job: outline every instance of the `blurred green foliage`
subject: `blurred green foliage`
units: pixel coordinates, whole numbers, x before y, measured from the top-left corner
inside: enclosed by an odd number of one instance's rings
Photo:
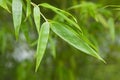
[[[27,22],[22,22],[20,33],[18,41],[16,41],[11,13],[9,13],[1,7],[0,8],[0,62],[0,80],[119,80],[120,72],[119,73],[120,59],[120,27],[119,29],[120,21],[120,14],[119,10],[114,10],[117,8],[115,7],[108,7],[104,8],[105,6],[110,5],[119,5],[119,0],[110,0],[112,1],[104,0],[81,0],[83,1],[77,0],[43,0],[30,0],[33,2],[37,4],[42,3],[48,3],[59,8],[67,11],[74,15],[77,20],[77,22],[80,26],[82,28],[83,32],[85,35],[99,50],[100,55],[102,56],[107,63],[105,64],[92,57],[81,52],[73,47],[69,45],[57,36],[55,35],[51,32],[52,36],[47,46],[46,54],[45,54],[41,63],[40,67],[36,73],[35,70],[35,66],[34,55],[36,48],[36,41],[35,41],[38,37],[37,31],[35,27],[34,28],[35,24],[32,17],[31,19],[27,19]],[[65,23],[67,22],[62,19],[63,18],[54,14],[51,10],[45,9],[40,8],[42,13],[44,13],[45,16],[50,19],[54,19],[61,22]],[[11,1],[13,0],[10,0],[10,2],[6,0],[8,4],[9,9],[11,9]],[[22,17],[23,21],[26,13],[24,9],[23,12],[23,19]],[[56,44],[54,50],[54,46],[51,44]],[[41,23],[45,20],[41,19]],[[114,31],[115,28],[115,33]],[[52,51],[51,49],[52,46]]]

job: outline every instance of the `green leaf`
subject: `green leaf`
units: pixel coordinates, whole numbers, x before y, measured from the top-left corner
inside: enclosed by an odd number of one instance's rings
[[[49,39],[50,45],[50,49],[51,53],[54,58],[56,57],[56,48],[55,39],[50,37]]]
[[[110,7],[115,8],[119,8],[120,6],[118,5],[107,5],[102,8],[105,8]]]
[[[120,11],[120,7],[119,8],[115,8],[112,10],[116,10]]]
[[[34,6],[34,12],[33,12],[35,24],[38,32],[39,34],[40,26],[40,10],[38,6],[36,6],[38,5]]]
[[[77,22],[76,18],[71,14],[68,12],[55,7],[51,5],[46,3],[42,3],[42,4],[39,5],[42,6],[43,6],[50,9],[58,11],[62,13],[67,16],[69,16],[76,22]]]
[[[7,10],[9,12],[10,12],[8,8],[6,0],[0,0],[0,6]]]
[[[105,28],[108,28],[108,24],[106,20],[101,14],[97,14],[96,16],[96,20],[100,22]]]
[[[64,15],[69,16],[77,23],[77,19],[71,14],[70,13],[60,9],[59,11],[61,11]]]
[[[73,30],[69,27],[68,29],[68,26],[64,24],[65,25],[55,22],[51,22],[51,28],[54,33],[55,33],[61,38],[68,43],[77,49],[88,54],[93,56],[99,59],[99,60],[103,60],[101,61],[105,62],[97,53],[94,49],[93,49],[82,39],[80,38],[82,37],[78,37],[77,33],[73,32]]]
[[[31,0],[26,0],[27,2],[27,6],[26,19],[24,20],[28,20],[27,19],[31,14],[31,2],[30,4]]]
[[[42,24],[41,29],[39,33],[39,36],[37,46],[36,59],[36,70],[35,70],[36,72],[38,68],[42,59],[45,52],[45,51],[47,44],[49,36],[50,27],[48,22],[46,22]]]
[[[67,9],[69,10],[82,7],[84,5],[81,4],[77,4],[79,5],[75,5]]]
[[[14,25],[16,38],[18,38],[20,28],[22,17],[22,2],[19,0],[13,0],[12,3],[12,11],[13,19],[13,23]]]
[[[69,24],[73,25],[82,32],[82,31],[79,25],[75,22],[65,15],[66,14],[71,16],[70,13],[69,13],[57,8],[46,3],[41,3],[43,4],[39,4],[40,6],[50,9],[55,12],[55,13],[59,15],[66,20]],[[75,18],[74,19],[76,22]],[[73,16],[72,15],[72,17],[73,17]]]
[[[111,37],[114,42],[115,36],[115,27],[113,18],[109,18],[108,23],[111,36]]]

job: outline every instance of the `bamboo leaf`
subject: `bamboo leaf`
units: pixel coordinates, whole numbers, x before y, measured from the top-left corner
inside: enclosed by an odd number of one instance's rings
[[[76,18],[71,14],[68,12],[58,8],[46,3],[44,3],[40,4],[40,5],[50,9],[58,11],[62,13],[67,16],[69,16],[76,22],[77,22]]]
[[[22,2],[19,0],[13,0],[12,3],[12,11],[13,19],[13,23],[14,25],[16,38],[18,38],[20,28],[22,17]]]
[[[105,28],[108,28],[108,24],[106,20],[101,14],[97,14],[96,16],[96,20],[100,22]]]
[[[111,36],[111,37],[114,42],[115,36],[115,27],[113,18],[109,18],[108,23]]]
[[[71,14],[70,13],[60,9],[59,11],[61,11],[64,15],[69,16],[77,23],[77,19]]]
[[[67,9],[69,10],[82,7],[84,5],[82,4],[77,4],[79,5],[75,5]]]
[[[34,8],[34,12],[33,12],[35,24],[38,32],[39,34],[40,26],[40,10],[38,6],[36,5]]]
[[[0,0],[0,6],[2,7],[9,12],[10,12],[8,8],[6,0]]]
[[[39,4],[40,6],[50,9],[55,12],[55,13],[59,15],[67,21],[68,23],[73,25],[82,32],[82,31],[79,25],[75,22],[69,18],[64,14],[66,14],[71,16],[70,13],[64,11],[57,8],[46,3],[41,3],[43,4]],[[76,21],[74,17],[73,19]],[[73,17],[73,16],[72,15],[72,17]]]
[[[63,26],[62,24],[55,22],[51,22],[51,27],[52,31],[58,35],[58,36],[71,45],[77,49],[83,52],[85,52],[85,53],[93,56],[104,62],[105,62],[97,53],[97,52],[90,47],[84,40],[79,37],[78,36],[77,34],[72,31],[72,28],[71,30],[69,26],[69,29],[65,27],[68,26],[64,24]]]
[[[45,52],[45,51],[47,44],[49,36],[50,27],[48,22],[46,22],[42,24],[41,29],[39,33],[39,36],[37,46],[36,59],[36,70],[35,70],[36,72],[38,68],[42,59]]]
[[[26,19],[24,20],[28,20],[27,19],[31,14],[31,3],[30,5],[31,0],[27,0],[27,6]]]

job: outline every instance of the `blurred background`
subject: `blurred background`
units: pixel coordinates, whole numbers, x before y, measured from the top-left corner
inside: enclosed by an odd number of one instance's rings
[[[76,49],[65,42],[57,36],[56,37],[53,33],[53,38],[52,40],[56,45],[55,53],[57,53],[53,55],[51,49],[52,45],[48,43],[47,49],[43,59],[39,68],[38,72],[35,72],[35,61],[34,56],[36,49],[36,45],[34,41],[37,39],[37,32],[35,28],[35,25],[33,21],[33,18],[29,19],[26,23],[22,23],[21,30],[18,41],[16,41],[14,33],[13,21],[12,20],[12,15],[2,8],[0,6],[0,80],[119,80],[120,74],[120,21],[120,1],[118,0],[32,0],[35,4],[44,3],[48,3],[59,8],[67,11],[74,15],[77,20],[78,20],[78,24],[83,28],[84,33],[89,39],[92,43],[98,47],[100,55],[103,57],[106,62],[106,64],[100,61],[95,58],[85,54]],[[42,13],[49,19],[52,19],[57,15],[50,10],[40,7]],[[81,7],[70,9],[70,7],[74,6],[80,4],[83,6]],[[109,7],[103,8],[108,5],[118,5],[119,7]],[[109,27],[111,26],[111,22],[109,21],[112,19],[114,23],[114,27]],[[12,0],[8,1],[8,5],[11,10],[11,1]],[[100,16],[96,19],[95,15]],[[110,26],[106,26],[107,24],[110,25]],[[53,56],[56,55],[56,57]],[[23,18],[24,20],[24,15]]]

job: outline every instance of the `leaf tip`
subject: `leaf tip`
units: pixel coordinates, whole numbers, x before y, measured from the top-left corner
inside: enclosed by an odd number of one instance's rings
[[[106,64],[106,62],[103,58],[99,57],[98,59],[102,61],[102,62]]]

